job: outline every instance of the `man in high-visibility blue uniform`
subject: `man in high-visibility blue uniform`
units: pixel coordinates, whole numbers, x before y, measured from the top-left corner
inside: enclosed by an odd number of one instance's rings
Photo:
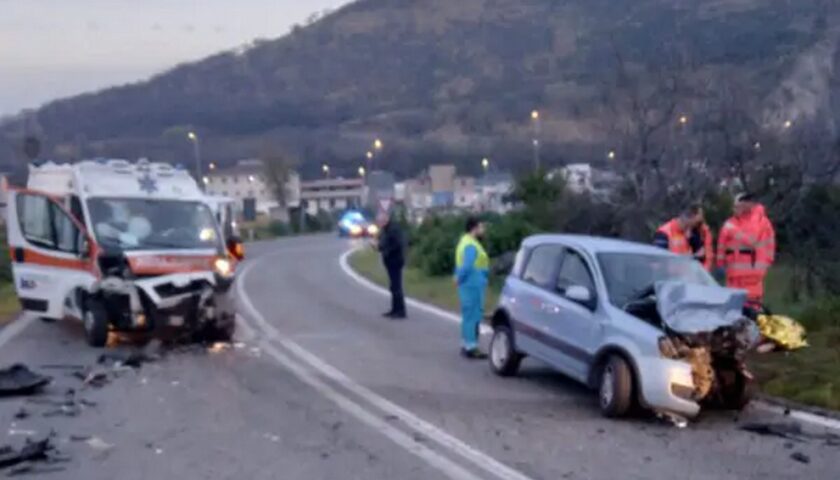
[[[466,232],[462,237],[456,249],[456,260],[455,279],[458,289],[462,315],[461,332],[462,345],[461,352],[462,356],[473,359],[487,358],[485,354],[480,351],[478,343],[479,335],[479,328],[483,315],[483,309],[489,273],[489,258],[479,239],[484,235],[484,224],[476,218],[467,219]]]

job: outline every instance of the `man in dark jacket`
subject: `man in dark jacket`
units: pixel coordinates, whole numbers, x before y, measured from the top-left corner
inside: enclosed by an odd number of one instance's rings
[[[386,213],[381,213],[377,219],[380,226],[379,250],[381,254],[383,263],[387,271],[392,299],[390,311],[384,314],[385,317],[393,319],[406,319],[406,311],[402,280],[402,272],[405,262],[405,239],[400,225]]]

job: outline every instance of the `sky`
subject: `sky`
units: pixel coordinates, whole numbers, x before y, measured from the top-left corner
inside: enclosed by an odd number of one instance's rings
[[[344,5],[350,0],[0,0],[0,116],[16,113],[25,108],[34,108],[54,99],[144,79],[178,64],[241,46],[257,38],[273,38],[284,36],[295,23],[304,23],[311,14]]]

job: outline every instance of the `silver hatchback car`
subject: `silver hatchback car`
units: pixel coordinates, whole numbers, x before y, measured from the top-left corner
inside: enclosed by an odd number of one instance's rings
[[[540,235],[526,239],[517,255],[514,267],[504,286],[498,307],[491,320],[493,331],[489,358],[492,369],[501,376],[515,375],[525,355],[541,360],[568,376],[598,390],[600,407],[606,416],[624,416],[635,404],[660,413],[691,418],[698,414],[703,403],[719,400],[726,407],[741,408],[749,401],[748,386],[751,377],[742,362],[750,343],[742,335],[748,328],[742,315],[745,293],[720,287],[698,262],[652,246],[611,239],[569,235]],[[666,316],[662,315],[657,295],[673,301]],[[688,321],[681,326],[669,321],[681,316]]]

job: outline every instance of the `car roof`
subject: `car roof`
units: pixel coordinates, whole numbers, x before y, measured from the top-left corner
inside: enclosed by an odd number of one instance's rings
[[[545,234],[531,236],[525,239],[522,246],[529,247],[533,247],[537,245],[557,243],[565,245],[585,251],[593,255],[600,253],[628,253],[654,255],[664,256],[675,255],[670,252],[661,248],[652,245],[611,238],[569,234]]]

